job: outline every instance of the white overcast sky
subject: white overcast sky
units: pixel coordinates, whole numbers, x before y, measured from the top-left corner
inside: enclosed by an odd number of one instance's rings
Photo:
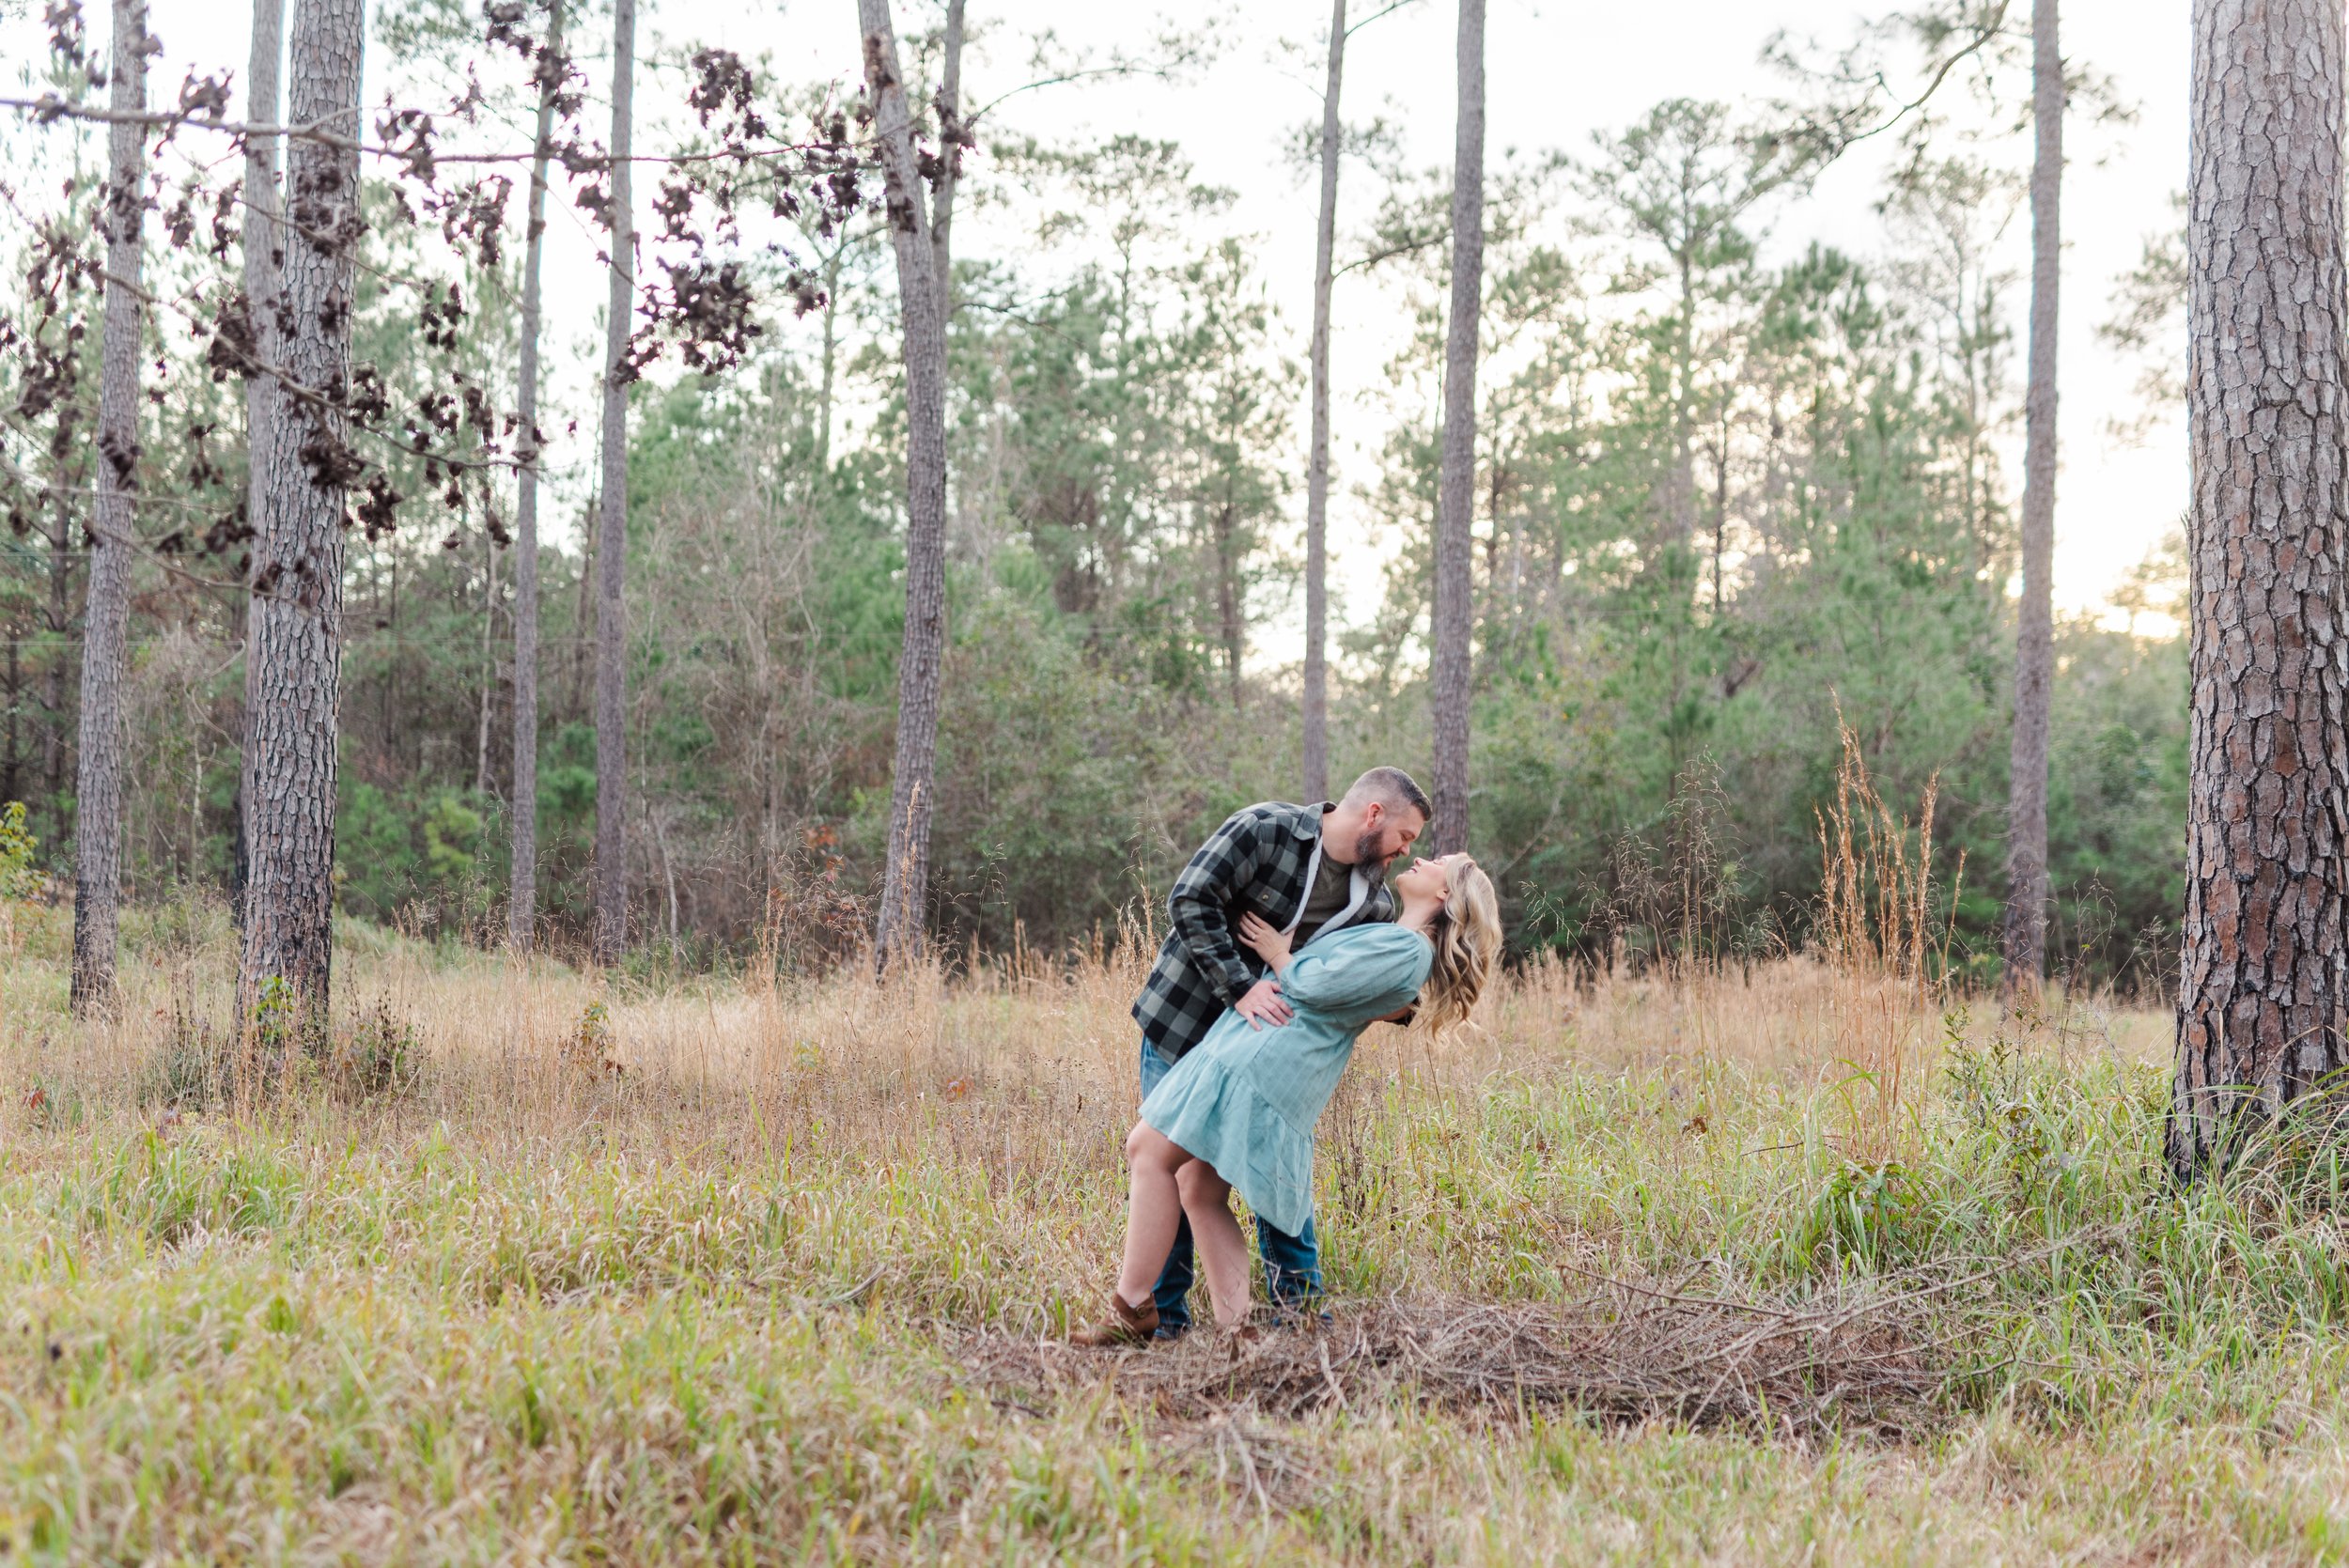
[[[2139,116],[2118,130],[2074,126],[2066,190],[2056,598],[2065,609],[2089,610],[2176,524],[2186,492],[2183,427],[2171,419],[2135,447],[2115,441],[2107,423],[2139,413],[2135,366],[2120,363],[2094,339],[2115,278],[2135,263],[2144,238],[2172,222],[2168,196],[2184,182],[2189,35],[2186,0],[2071,0],[2063,15],[2065,54],[2110,74]],[[1623,127],[1666,96],[1747,100],[1777,90],[1756,61],[1764,40],[1780,28],[1830,41],[1848,38],[1871,8],[1842,0],[1491,0],[1488,26],[1488,164],[1505,149],[1585,151],[1593,132]],[[1180,85],[1131,82],[1027,94],[1006,124],[1052,138],[1128,131],[1184,143],[1202,179],[1238,191],[1237,226],[1251,233],[1300,360],[1309,319],[1313,200],[1281,155],[1288,132],[1318,113],[1318,58],[1278,47],[1283,38],[1311,46],[1328,22],[1323,0],[1253,0],[1231,15],[1225,51],[1212,70]],[[1455,113],[1454,5],[1424,0],[1356,34],[1349,51],[1345,96],[1349,117],[1382,113],[1404,128],[1415,163],[1449,163]],[[854,0],[717,6],[646,0],[646,41],[723,43],[747,54],[768,53],[786,77],[853,80],[857,66]],[[1397,312],[1366,283],[1340,284],[1335,348],[1339,478],[1331,522],[1338,541],[1359,527],[1349,488],[1369,480],[1382,432],[1370,394],[1400,329]],[[1072,45],[1144,47],[1159,8],[1089,0],[972,0],[972,20],[993,29],[993,46],[966,66],[966,91],[975,102],[1022,80],[1022,36],[1049,26]],[[1829,171],[1812,196],[1775,212],[1768,243],[1781,256],[1819,239],[1868,257],[1882,255],[1876,161],[1857,156]],[[154,88],[167,93],[187,65],[243,68],[249,11],[234,0],[153,0],[152,27],[166,46]],[[602,288],[576,215],[553,222],[550,353],[590,373]],[[976,212],[957,226],[958,255],[1014,241]],[[1359,218],[1369,207],[1368,178],[1356,176],[1346,210]],[[2017,272],[2024,272],[2027,221],[2010,230]],[[899,0],[900,26],[910,30],[928,15]],[[2024,289],[2013,295],[2019,376]],[[103,33],[105,7],[91,0],[93,32]],[[1346,584],[1359,609],[1368,582]],[[371,69],[367,100],[382,98]]]

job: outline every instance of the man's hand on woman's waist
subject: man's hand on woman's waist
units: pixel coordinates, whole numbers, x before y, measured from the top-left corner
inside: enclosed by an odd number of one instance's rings
[[[1252,1028],[1279,1027],[1290,1021],[1294,1015],[1291,1006],[1281,994],[1278,980],[1268,974],[1252,986],[1234,1004],[1235,1011],[1250,1020]]]

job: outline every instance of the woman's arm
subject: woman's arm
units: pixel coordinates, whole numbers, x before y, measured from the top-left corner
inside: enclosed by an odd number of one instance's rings
[[[1283,994],[1297,1005],[1375,1018],[1412,1003],[1425,970],[1423,940],[1415,934],[1382,924],[1343,940],[1316,941],[1296,955],[1281,976]]]

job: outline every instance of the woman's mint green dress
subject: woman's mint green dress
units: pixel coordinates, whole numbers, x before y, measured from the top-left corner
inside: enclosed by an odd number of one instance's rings
[[[1142,1105],[1141,1119],[1186,1152],[1210,1165],[1273,1229],[1294,1235],[1313,1212],[1313,1134],[1365,1024],[1411,1003],[1429,974],[1434,951],[1424,937],[1392,924],[1381,923],[1330,932],[1297,953],[1279,984],[1293,1012],[1289,1024],[1260,1030],[1236,1012],[1226,1012],[1201,1042],[1175,1064]]]

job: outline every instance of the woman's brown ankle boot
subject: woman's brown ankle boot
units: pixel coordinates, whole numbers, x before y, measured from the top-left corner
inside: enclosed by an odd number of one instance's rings
[[[1113,1289],[1111,1299],[1113,1316],[1111,1321],[1078,1330],[1070,1335],[1070,1343],[1091,1347],[1108,1347],[1148,1343],[1153,1340],[1159,1325],[1159,1317],[1154,1301],[1145,1301],[1139,1307],[1129,1306]]]

